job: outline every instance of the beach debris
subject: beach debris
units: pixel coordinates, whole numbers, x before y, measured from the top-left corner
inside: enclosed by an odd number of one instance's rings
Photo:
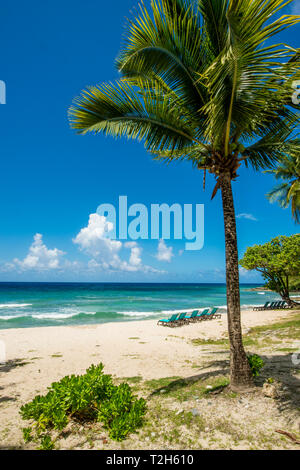
[[[297,444],[300,444],[300,440],[293,434],[283,430],[277,429],[279,430],[275,430],[275,432],[279,433],[286,436],[291,440]]]
[[[264,383],[262,391],[264,396],[269,398],[276,399],[279,397],[279,392],[278,387],[276,384]]]
[[[206,388],[207,389],[211,389],[214,388],[210,385],[207,385]]]
[[[154,433],[153,431],[151,434],[152,437],[155,437],[156,435],[155,431]]]
[[[191,410],[192,415],[195,416],[200,416],[200,413],[198,409],[194,408]]]
[[[161,389],[163,390],[160,390],[161,395],[162,394],[167,392],[167,390],[165,389]]]

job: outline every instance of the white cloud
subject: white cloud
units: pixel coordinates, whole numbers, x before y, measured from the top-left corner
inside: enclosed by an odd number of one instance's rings
[[[170,262],[173,256],[174,256],[172,247],[167,247],[167,246],[162,238],[159,242],[158,246],[158,250],[156,256],[156,257],[159,261],[163,261]]]
[[[113,224],[107,221],[106,217],[95,213],[89,215],[89,221],[87,227],[82,228],[78,234],[72,241],[79,246],[80,250],[92,257],[88,264],[89,269],[94,270],[98,269],[120,271],[134,272],[138,271],[151,272],[160,272],[151,267],[143,265],[141,257],[142,249],[136,242],[127,242],[123,245],[120,241],[110,239],[109,236],[114,228]],[[121,248],[130,249],[129,261],[123,260],[120,256]]]
[[[96,274],[100,271],[115,272],[128,272],[157,273],[161,274],[165,272],[143,264],[142,261],[142,249],[136,241],[130,241],[123,243],[117,240],[113,240],[109,238],[114,228],[113,224],[104,217],[96,214],[90,214],[87,226],[82,228],[73,240],[80,250],[90,258],[87,262],[69,260],[64,258],[65,253],[57,248],[49,249],[43,241],[43,236],[37,232],[27,254],[24,259],[15,258],[13,261],[0,264],[0,272],[5,273],[16,271],[22,272],[31,270],[39,272],[43,271],[62,272],[75,274]]]
[[[130,248],[131,250],[131,252],[129,260],[129,264],[133,266],[140,267],[142,263],[141,256],[142,249],[138,246],[136,242],[128,242],[126,243],[125,244],[125,248]]]
[[[245,219],[253,221],[258,221],[258,219],[251,214],[247,213],[241,213],[236,216],[237,219]]]
[[[61,268],[61,257],[66,253],[56,248],[52,249],[48,249],[46,245],[43,243],[42,234],[37,233],[34,237],[34,240],[32,244],[29,249],[29,252],[26,257],[22,260],[14,259],[12,266],[18,267],[22,270],[49,270]]]
[[[261,276],[257,271],[253,270],[248,270],[240,266],[239,269],[239,273],[242,280],[256,282],[261,282]]]
[[[88,226],[81,229],[73,241],[74,243],[79,245],[80,249],[93,257],[101,257],[104,262],[113,259],[120,250],[122,246],[121,242],[108,238],[109,234],[113,229],[113,224],[107,221],[106,217],[95,214],[90,214],[89,219]]]
[[[239,272],[240,276],[248,276],[250,272],[250,271],[240,266],[239,268]]]

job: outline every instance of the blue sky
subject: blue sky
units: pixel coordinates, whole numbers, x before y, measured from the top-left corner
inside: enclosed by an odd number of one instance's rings
[[[99,0],[20,1],[1,3],[1,59],[0,80],[5,81],[7,89],[7,105],[0,105],[0,222],[0,281],[79,281],[224,282],[224,233],[220,194],[210,202],[214,180],[210,176],[205,193],[202,188],[202,175],[187,163],[165,166],[152,160],[140,143],[101,136],[78,136],[68,127],[67,110],[72,100],[84,87],[117,78],[114,60],[119,51],[126,18],[137,4],[136,0],[115,0],[107,3]],[[201,251],[182,252],[185,242],[168,240],[158,248],[158,240],[138,241],[134,244],[110,247],[100,246],[97,253],[92,253],[96,226],[90,217],[101,203],[117,204],[119,195],[127,195],[129,203],[205,204],[205,244]],[[248,245],[265,242],[280,234],[290,235],[300,231],[292,220],[290,210],[282,210],[275,204],[271,205],[264,196],[275,184],[272,176],[243,169],[234,187],[237,214],[247,214],[238,219],[239,250],[241,255]],[[299,26],[281,35],[281,41],[297,47],[300,30]],[[261,279],[253,273],[242,273],[241,282],[255,282]],[[293,9],[300,14],[300,0],[295,0]]]

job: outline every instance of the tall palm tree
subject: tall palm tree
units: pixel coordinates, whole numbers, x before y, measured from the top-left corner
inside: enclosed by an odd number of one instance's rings
[[[282,183],[274,187],[275,188],[266,195],[271,202],[278,201],[281,207],[286,208],[291,204],[292,214],[296,223],[300,223],[300,156],[291,154],[282,159],[276,168],[268,171],[274,174],[276,179],[284,180]]]
[[[291,151],[300,151],[300,140],[291,137],[298,121],[291,99],[293,92],[292,83],[299,75],[299,57],[296,50],[280,44],[271,45],[268,39],[299,21],[300,17],[288,16],[272,19],[275,14],[293,0],[152,0],[149,9],[142,2],[136,17],[128,23],[127,39],[117,60],[117,66],[122,75],[118,81],[87,88],[74,102],[69,111],[71,126],[83,135],[88,132],[109,134],[115,137],[125,136],[144,141],[146,149],[158,159],[166,162],[188,160],[198,169],[210,172],[217,179],[212,198],[220,188],[222,196],[225,231],[228,328],[230,342],[231,384],[233,388],[246,389],[252,385],[252,378],[246,354],[243,347],[241,330],[238,255],[235,213],[231,182],[236,179],[239,165],[251,166],[256,170],[269,168]]]

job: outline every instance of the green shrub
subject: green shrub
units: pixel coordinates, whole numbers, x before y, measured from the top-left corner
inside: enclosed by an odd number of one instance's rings
[[[111,376],[103,373],[103,364],[96,366],[92,365],[83,375],[73,375],[65,377],[58,382],[52,383],[47,394],[43,396],[38,395],[30,402],[21,407],[20,414],[24,420],[33,420],[36,435],[41,441],[41,448],[49,449],[53,444],[49,435],[40,436],[46,431],[53,429],[60,431],[64,429],[71,418],[81,421],[101,421],[108,430],[111,438],[115,440],[123,440],[129,432],[133,431],[142,424],[142,418],[146,410],[146,404],[144,399],[137,399],[132,393],[130,386],[126,382],[116,387],[113,383]],[[23,435],[26,442],[31,435],[32,428],[24,428]]]
[[[255,377],[259,376],[260,370],[264,365],[264,363],[262,359],[259,355],[255,354],[253,354],[247,356],[248,360],[252,373],[253,377]]]
[[[41,438],[41,444],[39,448],[39,450],[53,450],[54,448],[54,443],[51,439],[50,435],[48,433]]]
[[[27,442],[25,443],[32,441],[33,439],[32,434],[31,436],[32,429],[31,427],[27,427],[22,429],[24,442]]]

